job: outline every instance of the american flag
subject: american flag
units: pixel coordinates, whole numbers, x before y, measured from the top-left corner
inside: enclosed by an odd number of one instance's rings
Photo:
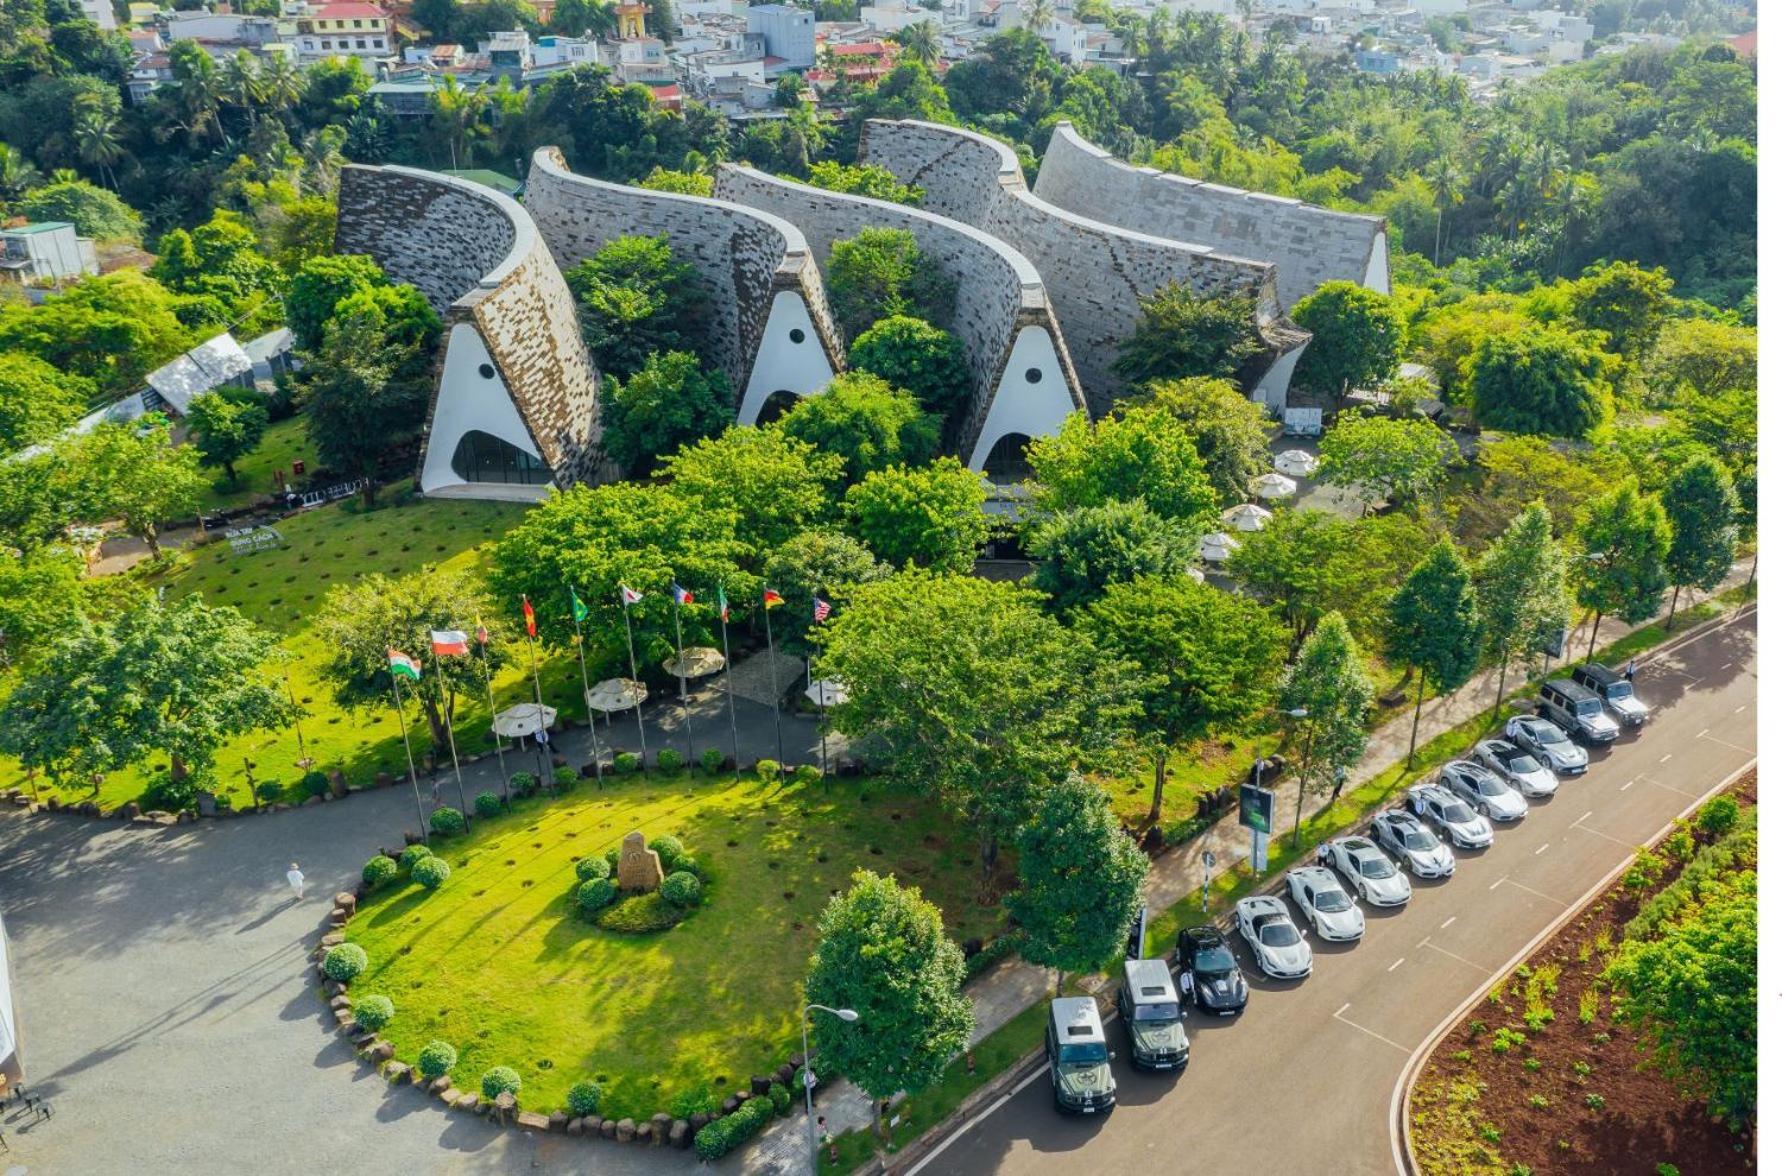
[[[813,598],[813,616],[816,623],[823,623],[831,613],[831,605],[826,601],[820,598]]]

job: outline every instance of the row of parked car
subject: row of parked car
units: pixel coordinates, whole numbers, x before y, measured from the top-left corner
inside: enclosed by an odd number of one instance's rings
[[[1362,904],[1389,909],[1409,902],[1413,889],[1405,871],[1428,880],[1451,876],[1456,865],[1451,846],[1478,851],[1494,844],[1494,825],[1518,822],[1528,813],[1528,799],[1553,795],[1561,778],[1586,772],[1590,758],[1577,741],[1601,745],[1644,725],[1651,711],[1634,695],[1632,675],[1592,662],[1541,686],[1537,712],[1511,718],[1501,736],[1480,740],[1468,758],[1445,763],[1432,781],[1411,787],[1405,807],[1375,814],[1366,835],[1340,835],[1318,846],[1316,865],[1295,868],[1286,874],[1285,896],[1259,895],[1239,900],[1233,924],[1265,975],[1279,979],[1301,979],[1313,971],[1313,950],[1293,918],[1290,901],[1316,936],[1333,944],[1361,939],[1366,927]],[[1225,935],[1215,924],[1182,929],[1176,943],[1177,976],[1162,959],[1127,959],[1115,1002],[1134,1067],[1178,1071],[1188,1063],[1190,1043],[1183,1021],[1183,1000],[1212,1016],[1236,1015],[1248,1005],[1248,984]],[[1095,1114],[1111,1109],[1117,1096],[1109,1046],[1097,1005],[1088,996],[1054,999],[1045,1032],[1056,1106],[1068,1114]]]

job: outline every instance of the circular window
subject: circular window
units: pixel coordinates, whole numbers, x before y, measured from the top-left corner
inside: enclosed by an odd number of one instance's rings
[[[790,329],[789,336],[791,341],[795,344],[800,344],[804,342],[806,337],[804,331],[798,328]]]
[[[1024,376],[1027,382],[1031,384],[1036,384],[1040,382],[1042,378],[1042,372],[1036,367],[1031,367],[1025,370]]]
[[[497,373],[495,369],[490,363],[484,363],[479,365],[478,369],[479,375],[485,379],[493,379]]]

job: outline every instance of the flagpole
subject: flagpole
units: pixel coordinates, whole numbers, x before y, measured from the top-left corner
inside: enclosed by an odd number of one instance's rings
[[[281,668],[289,702],[293,709],[293,724],[299,747],[299,757],[295,764],[301,769],[307,770],[316,760],[308,756],[301,724],[301,711],[295,698],[288,670],[288,664],[284,664]]]
[[[470,807],[466,798],[460,765],[455,745],[455,734],[453,730],[452,702],[447,694],[447,682],[441,670],[438,652],[432,650],[431,638],[429,644],[435,666],[436,677],[439,682],[442,696],[441,705],[460,801],[460,810],[464,817],[468,830],[472,817]]]
[[[770,655],[770,678],[773,695],[772,707],[775,722],[777,766],[783,771],[784,765],[783,738],[780,711],[781,697],[777,677],[777,664],[771,619],[771,608],[766,605],[764,600],[764,615]]]
[[[681,620],[682,605],[679,592],[676,592],[675,610],[674,614],[676,637],[678,681],[683,712],[686,747],[686,762],[690,766],[693,758],[692,745],[692,731],[687,686],[686,667],[684,655]]]
[[[420,835],[423,842],[429,839],[429,829],[418,787],[418,780],[401,699],[398,676],[392,666],[390,673],[399,726],[404,744],[411,784],[420,824]]]
[[[583,700],[587,710],[593,757],[596,769],[597,787],[603,786],[603,776],[600,761],[600,752],[593,708],[589,698],[589,688],[586,667],[582,623],[575,606],[579,603],[572,590],[572,615],[576,629],[576,642],[583,692]]]
[[[535,688],[535,702],[538,708],[535,717],[539,725],[534,735],[541,761],[541,784],[554,796],[555,790],[551,764],[545,749],[549,744],[541,737],[545,734],[544,711],[538,664],[537,640],[530,623],[528,629],[528,643]],[[523,595],[523,603],[529,606],[529,600]]]
[[[624,617],[627,641],[628,659],[632,681],[641,687],[642,683],[638,676],[631,622],[629,616],[630,603],[626,600],[623,594],[625,590],[621,586],[622,612]],[[638,729],[640,744],[639,760],[641,769],[647,774],[648,767],[647,743],[642,715],[643,698],[640,698],[634,708]]]
[[[728,620],[728,602],[720,584],[720,624],[725,665],[725,691],[728,700],[733,739],[733,762],[736,779],[740,780],[740,748],[734,695],[731,677],[731,661],[728,646],[727,626]]]
[[[483,630],[479,620],[479,645],[481,649],[486,691],[491,711],[491,724],[495,714],[495,700],[492,689],[492,674],[489,664],[489,642],[481,637]],[[499,769],[502,782],[502,797],[504,806],[509,802],[509,778],[505,768],[505,760],[502,737],[491,726],[491,733],[494,737]]]

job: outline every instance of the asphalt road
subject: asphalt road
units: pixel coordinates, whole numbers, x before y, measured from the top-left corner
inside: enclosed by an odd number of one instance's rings
[[[1113,1026],[1120,1102],[1106,1118],[1079,1121],[1056,1113],[1043,1067],[1005,1100],[989,1108],[915,1170],[926,1173],[1130,1172],[1184,1169],[1380,1175],[1395,1170],[1388,1115],[1395,1083],[1420,1043],[1493,972],[1518,955],[1559,914],[1589,891],[1636,846],[1664,829],[1674,817],[1756,756],[1755,608],[1747,612],[1642,665],[1638,691],[1657,711],[1643,732],[1593,754],[1593,766],[1547,801],[1534,801],[1524,822],[1497,830],[1496,844],[1483,852],[1458,851],[1455,876],[1441,882],[1413,881],[1414,898],[1397,912],[1367,909],[1367,933],[1356,945],[1315,944],[1314,974],[1291,984],[1264,979],[1235,935],[1230,936],[1251,979],[1247,1012],[1225,1021],[1190,1012],[1191,1062],[1175,1078],[1136,1073],[1126,1063],[1122,1034]]]

